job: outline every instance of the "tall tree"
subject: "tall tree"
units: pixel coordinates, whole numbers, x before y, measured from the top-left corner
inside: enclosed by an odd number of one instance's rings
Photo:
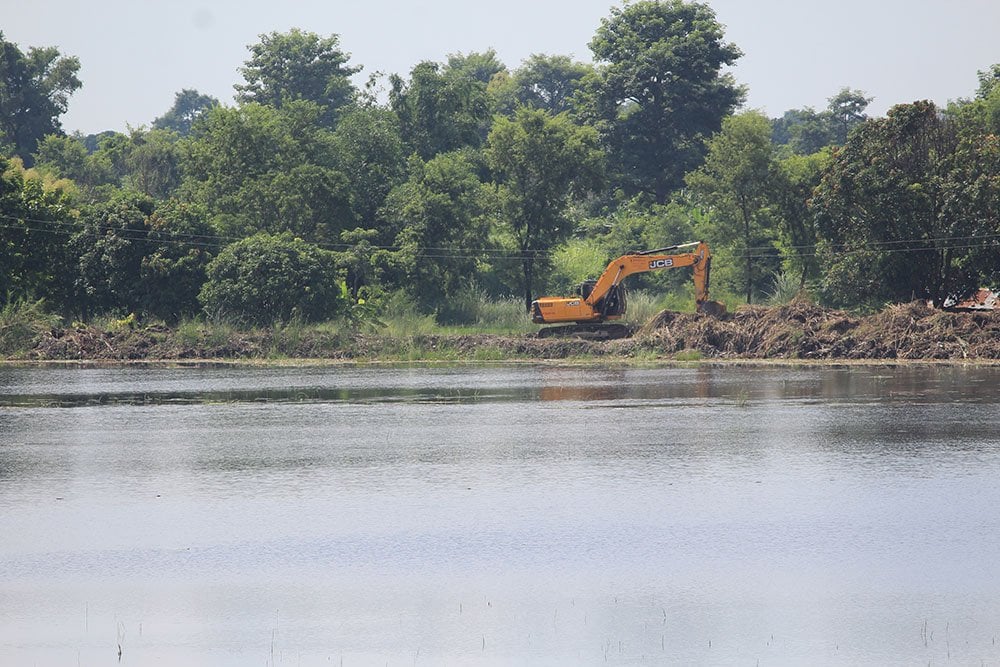
[[[546,110],[554,115],[574,109],[574,97],[581,88],[584,80],[593,70],[592,66],[574,61],[569,56],[555,55],[532,54],[514,74],[517,100],[520,104]]]
[[[962,297],[997,276],[1000,256],[993,241],[1000,231],[1000,142],[983,127],[965,128],[953,118],[942,114],[933,103],[926,101],[892,107],[885,118],[870,120],[852,132],[845,147],[837,152],[812,201],[822,236],[829,245],[824,289],[829,300],[847,305],[868,304],[922,298],[940,305],[950,298]]]
[[[347,178],[336,166],[333,134],[316,124],[322,110],[313,103],[297,101],[288,103],[281,110],[251,102],[238,108],[215,107],[195,125],[191,135],[181,143],[184,183],[182,188],[188,198],[205,206],[218,230],[227,235],[246,236],[262,230],[274,233],[289,231],[313,242],[337,243],[342,231],[355,228],[357,222]]]
[[[348,65],[350,55],[340,50],[339,35],[325,37],[294,28],[286,33],[273,32],[261,35],[258,43],[248,46],[252,56],[240,70],[247,84],[235,85],[238,101],[244,103],[254,102],[279,108],[294,100],[306,100],[317,104],[323,109],[320,121],[329,127],[335,123],[339,110],[352,101],[356,91],[349,77],[360,71],[362,67]]]
[[[850,130],[867,119],[865,111],[873,98],[867,97],[861,90],[853,90],[845,87],[828,100],[829,104],[827,108],[830,118],[833,138],[837,146],[846,143]]]
[[[480,147],[489,129],[491,114],[486,82],[482,80],[483,68],[464,67],[473,56],[469,55],[455,63],[455,67],[427,61],[418,64],[412,69],[408,82],[394,74],[390,79],[389,103],[399,119],[402,136],[412,150],[426,161],[438,154],[452,151],[467,146]]]
[[[345,114],[333,134],[335,162],[340,171],[347,177],[353,197],[353,206],[361,225],[370,228],[376,226],[377,213],[389,192],[406,178],[406,159],[397,117],[389,110],[374,106],[364,106],[353,109]]]
[[[773,236],[773,230],[768,229],[769,221],[762,214],[767,204],[776,165],[771,140],[771,126],[769,120],[758,111],[749,111],[724,119],[721,131],[708,142],[708,154],[702,167],[688,175],[687,182],[692,189],[713,211],[713,218],[718,224],[717,245],[731,248],[735,257],[743,256],[743,287],[747,302],[751,304],[757,283],[754,276],[765,272],[754,270],[765,262],[756,248]]]
[[[391,270],[390,280],[400,286],[423,311],[436,313],[443,321],[449,312],[449,301],[467,281],[475,275],[477,263],[485,246],[489,224],[489,190],[476,175],[477,165],[460,151],[438,155],[426,163],[416,158],[411,159],[410,175],[407,181],[394,189],[387,199],[382,215],[397,232],[392,242],[396,248],[388,259]]]
[[[71,300],[74,271],[72,264],[72,253],[67,242],[78,213],[72,185],[65,180],[53,181],[42,174],[27,172],[17,162],[0,158],[0,286],[0,304],[7,299],[33,299],[44,298],[56,308],[61,309]]]
[[[71,56],[61,56],[55,47],[32,47],[24,54],[16,44],[6,41],[0,31],[0,136],[0,146],[7,142],[26,165],[30,166],[39,141],[48,134],[61,134],[60,116],[66,112],[70,95],[82,85],[77,76],[80,66],[79,59]]]
[[[193,123],[206,111],[219,105],[219,101],[212,96],[201,94],[195,89],[183,89],[175,95],[174,105],[163,115],[155,119],[152,124],[152,129],[161,129],[174,131],[183,137],[189,134]]]
[[[979,83],[976,98],[981,99],[988,97],[1000,84],[1000,63],[992,64],[988,69],[978,71],[977,76]]]
[[[565,113],[552,117],[545,110],[520,108],[512,119],[498,117],[490,134],[485,152],[496,186],[501,208],[502,224],[513,240],[520,259],[525,307],[529,310],[533,295],[536,265],[554,245],[567,238],[574,229],[566,214],[570,196],[594,188],[600,180],[605,157],[597,145],[597,136],[593,128],[575,125]]]
[[[612,172],[626,193],[647,193],[663,204],[671,192],[682,185],[684,174],[698,166],[704,154],[704,140],[720,129],[722,120],[742,102],[745,92],[723,68],[735,63],[742,53],[735,45],[724,41],[723,29],[709,5],[678,0],[639,0],[611,10],[611,16],[603,21],[590,45],[598,65],[597,76],[590,81],[588,100],[610,154]]]

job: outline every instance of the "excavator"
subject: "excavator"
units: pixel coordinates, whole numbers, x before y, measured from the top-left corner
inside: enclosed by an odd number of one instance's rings
[[[532,302],[532,321],[537,324],[560,324],[538,331],[539,338],[558,336],[579,336],[596,339],[611,339],[627,337],[631,332],[625,324],[608,322],[621,319],[626,311],[626,292],[623,282],[626,277],[636,273],[691,266],[693,271],[697,312],[719,317],[727,311],[723,303],[708,300],[711,254],[708,246],[703,240],[652,250],[629,253],[610,262],[598,279],[583,282],[577,289],[577,295],[572,297],[541,297]],[[687,248],[694,248],[687,252],[675,252]]]

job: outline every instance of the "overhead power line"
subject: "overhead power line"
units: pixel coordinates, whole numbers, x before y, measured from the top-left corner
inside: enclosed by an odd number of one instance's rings
[[[828,245],[824,252],[820,252],[817,244],[784,246],[784,250],[795,250],[798,257],[817,257],[831,252],[837,255],[855,255],[874,251],[882,253],[921,253],[948,250],[967,250],[983,248],[1000,248],[1000,234],[935,237],[924,239],[916,238],[870,242],[861,247],[850,245]],[[97,225],[95,229],[99,233],[113,232],[124,241],[204,248],[222,248],[244,237],[165,231],[171,238],[158,237],[159,231],[121,228],[110,225]],[[522,260],[525,254],[504,248],[474,248],[427,246],[409,247],[423,259],[478,259],[484,257],[495,260]],[[71,236],[87,228],[86,224],[81,222],[44,220],[35,218],[12,216],[0,214],[0,229],[14,229],[20,231]],[[733,259],[779,259],[783,257],[781,248],[763,246],[753,246],[730,254]],[[349,243],[310,242],[318,247],[333,250],[347,250],[357,247]],[[370,245],[371,250],[400,251],[405,246],[393,245]],[[552,256],[552,251],[529,250],[525,252],[536,257]]]

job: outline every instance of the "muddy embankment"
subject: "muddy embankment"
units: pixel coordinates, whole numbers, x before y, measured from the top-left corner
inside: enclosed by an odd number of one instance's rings
[[[58,329],[46,333],[19,359],[110,361],[220,359],[318,359],[368,361],[566,359],[574,357],[692,359],[909,360],[1000,360],[1000,312],[942,312],[917,302],[889,307],[878,314],[862,317],[805,303],[795,303],[781,307],[745,306],[719,319],[701,315],[662,311],[630,338],[612,341],[591,341],[576,339],[540,339],[531,334],[517,336],[479,335],[424,335],[398,337],[307,329],[292,336],[280,331],[231,332],[223,337],[207,328],[202,335],[182,334],[162,326],[111,332],[89,327]]]

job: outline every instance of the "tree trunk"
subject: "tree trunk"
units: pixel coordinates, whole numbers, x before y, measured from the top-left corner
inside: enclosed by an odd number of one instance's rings
[[[743,215],[746,259],[746,303],[750,305],[752,296],[752,271],[753,265],[750,250],[751,237],[750,216],[747,206],[744,204],[741,209]]]
[[[526,312],[530,312],[533,299],[533,258],[525,254],[522,259],[522,263],[524,278],[524,295]]]

